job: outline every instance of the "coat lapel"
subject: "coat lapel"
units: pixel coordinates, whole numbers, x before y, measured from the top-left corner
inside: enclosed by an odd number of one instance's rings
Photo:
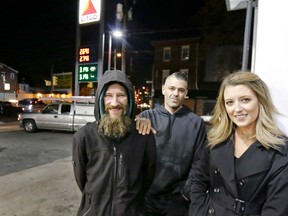
[[[235,177],[234,155],[234,153],[233,136],[228,140],[228,142],[223,144],[216,148],[211,151],[211,158],[215,164],[223,178],[224,181],[226,181],[227,185],[230,189],[232,193],[233,194],[237,197],[238,194],[237,189]]]

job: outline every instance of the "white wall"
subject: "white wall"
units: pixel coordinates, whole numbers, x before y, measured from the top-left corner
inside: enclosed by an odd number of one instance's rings
[[[288,135],[288,21],[288,0],[275,0],[271,1],[267,0],[260,0],[258,4],[258,9],[256,9],[256,22],[254,24],[256,35],[253,42],[253,46],[252,71],[259,75],[267,84],[270,89],[274,103],[280,112],[285,115],[278,118],[280,128]]]

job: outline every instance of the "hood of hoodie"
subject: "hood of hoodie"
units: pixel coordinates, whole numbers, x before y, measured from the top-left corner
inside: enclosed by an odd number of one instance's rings
[[[105,112],[104,100],[104,96],[107,88],[110,84],[117,83],[118,83],[125,87],[128,97],[128,109],[126,115],[127,116],[134,120],[135,116],[135,102],[133,85],[124,72],[117,70],[109,70],[111,71],[106,71],[101,78],[98,83],[98,86],[96,91],[95,100],[94,115],[97,122],[101,119]]]

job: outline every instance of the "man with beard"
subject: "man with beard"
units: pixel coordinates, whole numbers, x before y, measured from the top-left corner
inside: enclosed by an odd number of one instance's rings
[[[134,120],[134,111],[135,106],[133,86],[124,73],[120,71],[106,71],[99,82],[95,98],[95,114],[96,122],[88,124],[75,133],[73,137],[73,152],[72,156],[75,179],[82,194],[82,198],[77,216],[143,216],[145,213],[144,197],[153,181],[155,170],[156,151],[154,134],[142,135],[137,132]]]

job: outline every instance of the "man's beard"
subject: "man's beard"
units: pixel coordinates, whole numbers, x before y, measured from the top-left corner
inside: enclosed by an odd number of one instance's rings
[[[101,119],[99,125],[99,131],[102,135],[107,136],[113,138],[119,138],[123,137],[128,133],[130,132],[130,129],[132,122],[130,118],[124,115],[122,115],[115,117],[111,118],[107,112]]]

